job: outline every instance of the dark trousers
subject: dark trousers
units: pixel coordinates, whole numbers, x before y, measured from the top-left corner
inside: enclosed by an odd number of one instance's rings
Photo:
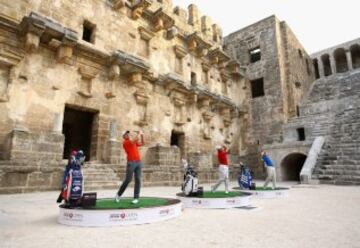
[[[125,179],[119,189],[118,194],[120,196],[122,196],[128,185],[131,181],[134,173],[135,176],[135,180],[134,197],[136,199],[140,198],[139,197],[141,185],[142,168],[142,164],[141,161],[137,161],[139,162],[128,162],[127,164],[126,175]]]

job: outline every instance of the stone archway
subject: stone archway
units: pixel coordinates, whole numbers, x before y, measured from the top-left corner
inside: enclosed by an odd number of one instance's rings
[[[307,156],[301,153],[293,153],[289,154],[282,160],[281,165],[281,177],[282,181],[300,181],[300,173]]]

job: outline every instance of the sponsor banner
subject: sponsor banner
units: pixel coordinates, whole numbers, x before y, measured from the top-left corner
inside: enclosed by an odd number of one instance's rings
[[[241,207],[250,205],[250,195],[246,196],[233,197],[225,198],[207,198],[185,197],[178,197],[182,202],[185,208],[230,208]]]
[[[273,198],[284,198],[289,196],[289,189],[285,189],[281,190],[277,190],[261,191],[256,191],[242,190],[239,191],[243,192],[250,193],[256,198],[268,199]]]
[[[99,227],[104,226],[122,226],[126,225],[147,224],[174,218],[180,215],[182,211],[182,203],[178,203],[168,206],[150,208],[132,209],[97,210],[75,209],[70,209],[60,208],[60,213],[58,221],[61,224],[73,226]]]

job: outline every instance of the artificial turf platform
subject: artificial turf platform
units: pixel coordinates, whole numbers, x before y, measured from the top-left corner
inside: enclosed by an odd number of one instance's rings
[[[150,208],[157,207],[166,206],[177,203],[178,201],[174,199],[157,198],[151,197],[141,197],[143,198],[139,198],[139,202],[137,204],[133,204],[130,202],[134,199],[132,198],[120,198],[120,202],[118,204],[113,198],[109,199],[97,199],[96,204],[94,207],[90,207],[86,209],[95,210],[99,210],[120,209],[129,209]]]

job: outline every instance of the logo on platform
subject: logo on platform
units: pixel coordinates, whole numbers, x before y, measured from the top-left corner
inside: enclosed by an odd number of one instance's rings
[[[159,211],[159,215],[162,217],[166,216],[173,215],[175,211],[173,210],[175,209],[164,209]]]
[[[202,204],[202,200],[192,200],[192,203],[195,204],[201,205]]]
[[[235,204],[236,202],[236,200],[234,199],[230,199],[226,200],[226,203],[229,204]]]
[[[136,221],[138,218],[138,214],[136,213],[121,213],[117,214],[110,214],[109,219],[111,221],[117,222],[121,222]]]
[[[72,221],[82,221],[83,219],[83,215],[81,214],[76,213],[72,212],[65,212],[63,215],[64,219]]]

